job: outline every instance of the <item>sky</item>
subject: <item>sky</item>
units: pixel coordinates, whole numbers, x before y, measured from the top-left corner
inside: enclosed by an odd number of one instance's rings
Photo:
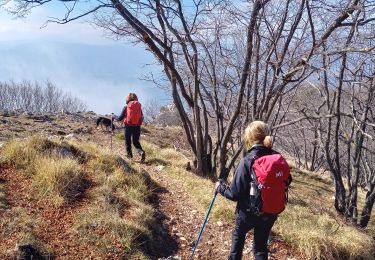
[[[15,19],[0,8],[0,81],[6,81],[13,80],[17,82],[25,80],[43,82],[49,80],[55,83],[57,87],[65,92],[69,92],[81,99],[87,104],[88,110],[92,110],[99,114],[120,113],[125,101],[125,96],[130,92],[136,92],[140,101],[145,104],[151,100],[157,100],[161,104],[172,103],[169,94],[150,83],[141,79],[149,73],[160,73],[160,69],[152,55],[147,52],[143,46],[136,46],[125,41],[116,41],[105,37],[103,31],[82,20],[63,25],[54,24],[50,23],[47,27],[42,27],[47,19],[57,13],[56,7],[41,7],[33,10],[25,19]]]

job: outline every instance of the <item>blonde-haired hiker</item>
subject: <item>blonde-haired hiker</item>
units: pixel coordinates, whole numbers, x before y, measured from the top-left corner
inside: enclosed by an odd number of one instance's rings
[[[131,144],[133,141],[133,144],[137,150],[141,157],[141,162],[144,162],[145,158],[145,153],[139,141],[141,131],[141,127],[143,120],[143,115],[141,105],[136,94],[134,93],[129,93],[126,97],[126,104],[117,120],[119,121],[123,121],[124,128],[125,134],[125,142],[126,150],[128,158],[133,158]]]
[[[286,192],[287,188],[292,181],[288,164],[282,156],[272,149],[272,141],[267,124],[261,121],[254,121],[247,126],[244,133],[244,147],[246,150],[245,156],[240,161],[236,169],[235,174],[229,187],[219,182],[216,183],[216,189],[218,193],[230,200],[237,201],[235,226],[232,233],[232,244],[230,254],[228,259],[235,260],[242,259],[242,253],[247,232],[254,228],[253,252],[256,260],[268,259],[268,255],[267,240],[273,225],[279,214],[284,210],[286,202]]]

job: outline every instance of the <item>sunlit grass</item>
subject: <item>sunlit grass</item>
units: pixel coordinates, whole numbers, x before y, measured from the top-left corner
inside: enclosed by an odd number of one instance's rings
[[[131,162],[123,162],[129,164],[129,172],[120,164],[118,157],[92,143],[72,141],[68,143],[57,140],[52,141],[41,137],[33,137],[28,139],[18,140],[12,140],[5,144],[2,155],[5,165],[13,166],[30,178],[31,186],[29,193],[29,199],[45,199],[51,201],[57,208],[69,203],[74,203],[75,199],[88,188],[86,185],[89,177],[93,187],[86,195],[90,200],[85,207],[81,209],[76,217],[74,228],[79,233],[79,238],[82,243],[93,243],[102,253],[130,259],[148,259],[140,246],[144,243],[152,240],[151,226],[154,224],[153,209],[149,204],[149,199],[152,194],[141,172],[140,167]],[[38,241],[32,237],[36,227],[25,222],[23,226],[18,227],[20,236],[24,233],[25,241],[38,245]],[[0,207],[6,207],[6,199],[0,185]],[[4,226],[11,232],[14,226],[13,222],[7,222]],[[22,213],[22,221],[28,221]]]
[[[285,211],[279,217],[273,230],[283,239],[299,250],[303,256],[309,259],[374,259],[375,251],[375,242],[371,236],[344,222],[336,213],[333,207],[332,197],[334,193],[329,179],[315,174],[302,171],[295,169],[291,169],[294,180],[289,195],[290,201]],[[206,211],[214,194],[214,183],[185,170],[184,167],[189,159],[173,149],[160,150],[156,145],[149,143],[143,143],[149,159],[157,165],[159,161],[166,161],[164,172],[176,183],[181,184],[188,197],[202,213]],[[233,224],[235,203],[218,196],[211,213],[211,219]]]
[[[34,189],[34,195],[39,198],[49,198],[55,205],[59,206],[66,202],[68,202],[75,199],[82,191],[86,175],[77,161],[69,158],[45,158],[41,157],[35,162],[36,168],[35,173],[32,179],[32,185]]]

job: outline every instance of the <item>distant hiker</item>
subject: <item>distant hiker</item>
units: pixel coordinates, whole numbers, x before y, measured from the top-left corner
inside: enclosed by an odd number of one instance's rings
[[[216,191],[228,199],[237,201],[235,227],[232,233],[232,244],[230,254],[228,259],[235,260],[242,259],[242,253],[247,232],[254,228],[254,235],[253,252],[256,260],[268,259],[268,254],[267,241],[272,227],[278,216],[285,208],[287,193],[287,189],[292,180],[290,173],[289,167],[284,158],[278,153],[272,149],[272,138],[268,136],[269,132],[267,124],[261,121],[254,121],[245,129],[244,138],[244,142],[246,153],[237,166],[234,177],[230,186],[216,182]]]
[[[119,121],[123,121],[125,136],[125,142],[126,150],[128,158],[133,158],[131,145],[132,141],[137,151],[141,157],[141,162],[144,162],[145,158],[145,153],[141,146],[139,141],[141,130],[141,125],[143,121],[143,115],[140,102],[138,102],[137,94],[133,93],[129,93],[126,97],[126,105],[123,109],[120,115],[117,119]]]

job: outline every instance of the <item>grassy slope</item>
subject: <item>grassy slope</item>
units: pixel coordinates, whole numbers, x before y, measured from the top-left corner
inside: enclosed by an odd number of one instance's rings
[[[306,258],[331,259],[343,258],[348,259],[374,259],[375,251],[375,241],[368,233],[362,232],[343,221],[335,212],[332,199],[333,191],[329,182],[312,173],[306,173],[292,168],[294,180],[289,193],[289,203],[286,210],[281,214],[273,230],[280,236],[299,250]],[[202,212],[206,211],[213,195],[214,185],[210,180],[204,179],[185,170],[184,167],[189,160],[186,156],[172,148],[165,148],[160,150],[159,146],[148,141],[143,143],[149,162],[164,165],[163,171],[170,175],[171,180],[181,183],[190,199],[195,202],[197,206]],[[228,201],[219,196],[212,211],[212,218],[225,222],[233,222],[235,203]],[[148,136],[145,140],[153,140]]]
[[[76,213],[73,229],[79,234],[77,243],[88,244],[94,247],[99,255],[112,256],[136,259],[148,259],[140,245],[151,236],[150,227],[153,222],[153,210],[148,201],[150,191],[140,172],[130,166],[126,169],[118,163],[117,157],[91,143],[81,143],[53,141],[38,137],[33,137],[26,140],[10,140],[1,151],[3,163],[8,166],[13,166],[31,181],[30,202],[35,203],[40,200],[47,200],[57,208],[74,204],[87,189],[87,182],[91,187],[89,193],[85,194],[88,198],[89,203],[84,204]],[[46,253],[54,253],[48,244],[42,244],[32,235],[38,232],[38,224],[29,224],[34,221],[32,216],[22,208],[9,208],[17,216],[18,222],[17,227],[10,219],[2,219],[0,224],[12,234],[24,233],[15,239],[19,242],[35,244]],[[0,184],[0,207],[6,207],[6,201],[2,192],[3,185]],[[72,154],[61,152],[66,150],[67,148]]]
[[[75,220],[74,230],[79,233],[80,242],[95,245],[97,250],[106,254],[119,254],[132,259],[143,259],[147,257],[139,245],[146,239],[152,237],[149,230],[152,223],[152,209],[146,200],[151,193],[140,174],[141,168],[136,164],[130,164],[132,174],[126,173],[116,162],[116,158],[109,153],[93,144],[70,143],[68,147],[75,147],[77,155],[75,160],[58,157],[53,151],[65,145],[57,141],[50,142],[45,139],[32,138],[27,142],[9,142],[2,151],[8,164],[14,165],[32,181],[34,192],[33,200],[47,199],[53,201],[56,207],[61,207],[67,203],[74,203],[74,196],[89,178],[93,185],[89,197],[91,203],[81,209]],[[333,194],[331,186],[328,182],[316,175],[293,169],[294,180],[290,193],[290,202],[286,210],[279,218],[274,229],[277,234],[300,250],[307,258],[333,259],[342,258],[353,258],[374,259],[374,240],[364,232],[360,232],[343,221],[335,214],[331,198]],[[143,138],[143,144],[147,154],[147,161],[155,165],[165,165],[164,171],[175,181],[182,184],[191,201],[195,202],[200,212],[205,212],[212,198],[214,186],[212,182],[194,175],[183,168],[189,160],[188,154],[179,152],[172,148],[175,140],[163,140],[163,136],[158,137],[157,145],[153,144],[154,138],[150,135]],[[235,204],[219,196],[213,209],[212,218],[229,223],[233,221]],[[14,214],[20,217],[25,233],[22,239],[34,242],[33,228],[38,226],[38,219],[32,219],[21,209],[14,209]],[[1,194],[4,184],[0,183],[0,207],[6,207],[6,198]],[[56,169],[45,176],[46,171],[41,169],[48,164]],[[15,224],[10,220],[2,220],[5,226],[11,227]],[[370,227],[374,233],[374,218]],[[72,177],[66,182],[65,173]],[[172,129],[173,136],[179,135]],[[151,132],[159,130],[152,127]]]

